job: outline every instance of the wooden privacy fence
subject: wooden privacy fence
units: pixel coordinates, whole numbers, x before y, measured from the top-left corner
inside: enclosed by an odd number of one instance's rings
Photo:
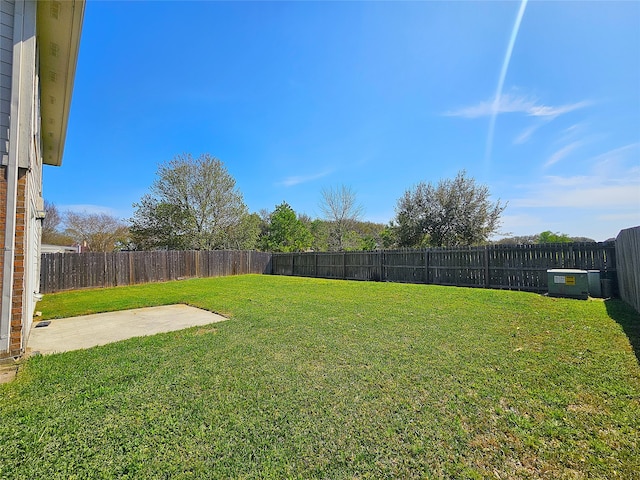
[[[616,239],[616,255],[618,280],[620,297],[637,311],[640,312],[640,226],[620,231]]]
[[[131,252],[96,253],[55,253],[41,255],[40,293],[49,293],[57,291],[87,288],[107,287],[164,281],[195,277],[210,277],[254,273],[262,274],[271,272],[271,253],[248,251],[137,251]]]
[[[208,277],[255,273],[341,279],[419,283],[546,292],[547,288],[547,268],[573,268],[601,271],[601,278],[608,279],[614,292],[617,283],[616,266],[616,242],[531,245],[493,245],[478,247],[436,248],[413,250],[387,250],[364,252],[271,253],[248,251],[154,251],[74,254],[66,253],[43,254],[41,258],[40,292],[45,293],[66,290],[118,286],[199,277]],[[617,265],[630,275],[624,279],[624,288],[638,289],[638,240],[636,235],[634,242],[624,252],[624,261]]]
[[[493,245],[478,247],[434,248],[415,250],[386,250],[365,252],[313,253],[277,253],[272,256],[272,274],[343,279],[419,283],[532,291],[537,292],[547,291],[547,268],[574,268],[588,270],[600,270],[602,278],[609,279],[615,284],[616,275],[615,242],[583,243],[528,245]]]

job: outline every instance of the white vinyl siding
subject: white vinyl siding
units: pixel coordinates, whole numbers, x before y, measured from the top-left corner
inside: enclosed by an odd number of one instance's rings
[[[14,15],[15,1],[1,0],[0,3],[0,157],[3,165],[7,163],[9,136],[9,123],[11,104],[11,86],[13,45],[14,41],[13,36]]]

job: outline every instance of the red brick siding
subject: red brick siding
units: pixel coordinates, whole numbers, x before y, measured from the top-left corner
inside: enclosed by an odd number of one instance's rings
[[[27,239],[25,234],[26,230],[27,174],[26,170],[20,168],[19,172],[16,211],[16,224],[14,264],[13,291],[11,318],[10,349],[10,356],[17,356],[21,354],[24,320],[24,308],[25,300],[24,296],[25,274],[25,261],[26,245]]]

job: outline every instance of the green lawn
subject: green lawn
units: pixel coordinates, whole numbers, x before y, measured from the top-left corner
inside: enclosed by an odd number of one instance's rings
[[[183,302],[230,316],[228,322],[28,360],[13,383],[0,386],[0,479],[95,478],[324,478],[328,479],[401,478],[640,478],[640,366],[632,345],[639,346],[640,317],[619,301],[553,299],[529,293],[417,285],[340,281],[249,275],[47,295],[37,308],[48,318],[127,308]]]

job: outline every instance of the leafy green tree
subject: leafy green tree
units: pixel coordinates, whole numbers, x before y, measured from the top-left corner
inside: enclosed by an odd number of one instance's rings
[[[556,233],[549,231],[545,231],[538,234],[537,244],[556,243],[571,243],[573,240],[566,234],[556,232]]]
[[[163,202],[149,195],[144,195],[138,204],[134,204],[135,209],[134,216],[130,221],[131,240],[136,250],[152,250],[157,249],[180,250],[189,249],[191,245],[193,227],[190,222],[191,218],[179,205]]]
[[[539,234],[507,237],[496,241],[495,244],[506,244],[510,245],[523,244],[533,244],[556,243],[566,243],[570,242],[583,243],[596,243],[596,240],[586,237],[569,237],[567,234],[548,231],[546,231]]]
[[[531,244],[536,244],[540,235],[526,235],[524,236],[515,236],[503,238],[495,242],[496,244],[505,245]]]
[[[573,242],[584,243],[596,243],[596,240],[588,237],[583,237],[579,236],[577,237],[571,237],[571,239]]]
[[[384,248],[382,237],[385,227],[383,224],[365,221],[353,221],[350,228],[344,235],[342,244],[345,251],[366,250],[374,250],[380,248]],[[330,251],[330,237],[334,224],[328,220],[318,219],[312,219],[307,215],[300,215],[299,219],[307,226],[313,237],[312,250],[317,251]]]
[[[491,202],[488,186],[477,184],[474,178],[468,177],[465,171],[460,171],[454,180],[441,180],[437,185],[421,182],[412,190],[407,190],[397,203],[395,222],[399,246],[406,247],[476,245],[486,243],[490,235],[497,232],[500,225],[500,217],[506,206],[499,201]]]
[[[329,247],[329,223],[321,219],[312,219],[307,215],[303,214],[299,216],[300,221],[307,227],[313,238],[311,248],[313,251],[320,252],[328,251]]]
[[[268,229],[266,234],[263,239],[263,245],[266,251],[281,252],[303,251],[309,249],[313,242],[313,236],[305,225],[297,216],[294,210],[285,202],[277,206],[270,216]]]
[[[392,249],[397,248],[398,244],[397,231],[392,222],[390,224],[384,227],[380,234],[381,243],[381,247],[385,249]]]
[[[258,243],[262,225],[262,220],[259,214],[255,213],[243,215],[239,224],[230,227],[227,233],[228,240],[227,241],[228,248],[239,250],[256,250],[258,247]]]
[[[367,221],[356,221],[354,224],[354,229],[359,237],[357,246],[358,250],[373,250],[381,248],[384,248],[383,235],[385,228],[384,224]]]
[[[241,193],[236,187],[235,179],[231,176],[220,160],[208,154],[203,154],[194,159],[190,154],[182,154],[159,166],[151,192],[143,197],[140,203],[134,204],[135,210],[134,216],[131,220],[131,230],[134,232],[138,248],[220,249],[231,248],[250,243],[255,234],[251,222],[244,221],[248,213]]]
[[[378,247],[378,243],[375,237],[371,235],[365,235],[360,237],[359,250],[368,251],[376,250]]]

